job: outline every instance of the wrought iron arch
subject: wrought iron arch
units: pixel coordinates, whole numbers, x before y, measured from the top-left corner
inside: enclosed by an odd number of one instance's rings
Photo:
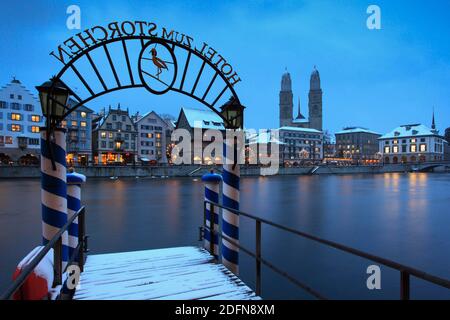
[[[218,66],[194,49],[172,40],[153,36],[139,35],[129,35],[105,40],[92,45],[86,48],[74,56],[66,63],[63,62],[64,66],[57,75],[52,78],[52,88],[58,81],[69,89],[71,88],[61,80],[68,70],[72,70],[90,95],[86,98],[82,98],[76,93],[70,90],[72,97],[76,100],[76,104],[67,109],[63,117],[64,118],[79,107],[96,98],[118,90],[133,88],[145,88],[150,92],[154,94],[163,94],[169,91],[177,92],[190,97],[201,103],[224,119],[225,127],[229,127],[226,119],[217,108],[216,104],[229,89],[231,96],[240,105],[240,101],[233,86],[224,74],[219,70]],[[165,91],[159,92],[148,87],[143,78],[145,71],[141,69],[141,62],[144,51],[151,44],[158,44],[164,47],[169,51],[173,58],[174,68],[174,80]],[[120,79],[108,48],[109,43],[121,42],[131,84],[123,85]],[[95,49],[103,48],[105,54],[110,68],[114,76],[116,86],[110,87],[107,86],[104,79],[93,60],[91,54]],[[103,90],[96,92],[91,88],[91,86],[76,67],[75,64],[81,57],[86,57],[100,83]],[[139,77],[132,73],[131,64],[127,46],[127,41],[138,40],[141,42],[141,51],[139,55],[138,68]],[[185,85],[185,81],[186,75],[190,66],[190,62],[193,55],[201,59],[201,66],[198,72],[193,85],[189,87]],[[204,72],[206,66],[213,70],[213,76],[205,90],[200,93],[196,92],[197,86]],[[178,73],[178,65],[175,52],[180,50],[185,50],[187,54],[186,60],[182,72]],[[206,99],[213,85],[221,80],[224,88],[212,97],[211,101]],[[179,86],[173,87],[178,75],[182,76]]]

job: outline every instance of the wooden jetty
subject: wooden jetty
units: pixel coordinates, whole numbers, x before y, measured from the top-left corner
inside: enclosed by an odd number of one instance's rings
[[[199,247],[176,247],[172,248],[106,254],[88,255],[81,278],[73,299],[78,300],[86,299],[91,300],[134,300],[157,299],[180,300],[215,299],[250,300],[260,299],[255,293],[236,276],[221,264],[215,263],[213,256],[207,251]]]

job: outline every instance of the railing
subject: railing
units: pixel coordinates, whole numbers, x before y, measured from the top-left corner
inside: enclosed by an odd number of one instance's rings
[[[74,264],[75,258],[82,273],[85,260],[85,254],[87,251],[87,237],[85,233],[85,207],[83,206],[80,210],[70,217],[66,223],[54,236],[40,251],[34,259],[23,269],[19,275],[11,284],[5,292],[0,296],[0,300],[9,300],[14,294],[23,284],[36,267],[49,251],[53,248],[53,275],[54,273],[53,287],[60,285],[62,286],[63,274],[71,264]],[[62,270],[62,236],[77,217],[78,217],[78,245],[71,256],[67,265],[66,270]]]
[[[396,262],[371,254],[334,242],[314,236],[310,234],[293,229],[241,211],[233,209],[211,201],[204,200],[204,210],[203,225],[200,229],[200,240],[204,239],[204,230],[208,230],[212,234],[224,239],[244,252],[254,258],[256,263],[255,268],[256,279],[255,292],[257,295],[261,295],[261,264],[263,264],[272,270],[290,281],[310,294],[319,299],[327,299],[317,291],[287,273],[266,260],[262,257],[261,248],[261,225],[266,224],[287,232],[339,250],[357,256],[370,260],[394,269],[400,271],[400,300],[410,300],[410,275],[445,288],[450,289],[450,281],[424,272]],[[255,221],[255,253],[244,247],[225,235],[219,230],[214,230],[213,223],[214,219],[210,219],[210,225],[206,226],[206,209],[208,203],[210,206],[210,212],[214,212],[214,207],[225,209],[234,213],[251,219]],[[213,241],[210,241],[210,245],[209,251],[213,256]],[[219,229],[221,224],[219,222]]]

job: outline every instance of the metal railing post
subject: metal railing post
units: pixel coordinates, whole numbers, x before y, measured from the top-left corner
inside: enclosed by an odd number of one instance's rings
[[[256,237],[255,241],[256,249],[256,289],[255,291],[256,295],[260,296],[261,294],[261,242],[261,221],[257,220],[256,221]]]
[[[401,271],[400,278],[400,299],[403,300],[409,300],[410,298],[410,277],[409,273],[405,271]]]
[[[53,254],[54,252],[53,259],[53,272],[54,276],[53,283],[53,287],[55,287],[62,284],[62,263],[63,265],[62,258],[62,239],[60,236],[53,247]]]
[[[209,229],[210,239],[209,244],[209,248],[210,254],[214,256],[215,255],[214,250],[215,241],[212,240],[216,237],[214,226],[214,221],[213,215],[215,211],[214,210],[214,205],[212,204],[210,204],[210,210]]]
[[[85,209],[83,208],[78,217],[78,239],[80,246],[79,244],[78,260],[78,264],[81,272],[85,271],[84,270],[85,252],[86,249],[85,246],[86,246],[85,241]]]

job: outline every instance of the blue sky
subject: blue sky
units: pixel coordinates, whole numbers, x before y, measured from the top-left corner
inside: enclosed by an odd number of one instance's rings
[[[281,76],[286,66],[292,76],[295,103],[300,98],[304,114],[306,113],[309,76],[315,64],[320,72],[323,92],[324,127],[332,132],[338,131],[344,126],[359,125],[384,133],[401,124],[421,122],[429,126],[434,106],[438,128],[442,130],[450,125],[450,1],[440,1],[244,1],[109,1],[20,1],[3,3],[0,12],[0,84],[6,84],[14,74],[30,89],[58,72],[62,66],[48,54],[59,44],[79,31],[66,29],[66,8],[73,3],[81,7],[81,30],[113,21],[138,20],[153,21],[160,25],[192,35],[197,42],[205,41],[225,56],[239,73],[243,81],[236,85],[237,92],[246,109],[246,128],[272,128],[278,126],[278,98]],[[199,107],[198,103],[174,93],[155,97],[144,90],[118,92],[92,101],[88,106],[97,111],[104,106],[121,104],[133,111],[154,111],[177,115],[181,106]],[[381,30],[366,29],[367,6],[376,3],[381,9]]]

